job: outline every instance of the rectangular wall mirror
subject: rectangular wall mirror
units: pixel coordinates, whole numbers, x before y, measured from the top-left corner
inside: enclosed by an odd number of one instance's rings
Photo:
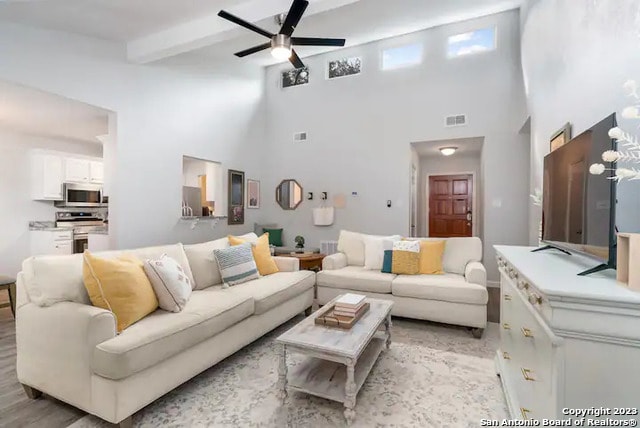
[[[187,156],[183,156],[183,175],[182,200],[181,213],[182,217],[201,217],[222,216],[226,215],[225,201],[226,197],[224,182],[224,176],[221,163]]]

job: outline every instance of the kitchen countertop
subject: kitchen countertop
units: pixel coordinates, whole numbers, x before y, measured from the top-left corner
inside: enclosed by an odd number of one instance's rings
[[[59,228],[55,226],[55,221],[29,221],[29,231],[60,231],[67,230],[69,229]]]
[[[108,226],[98,226],[94,228],[93,228],[88,231],[88,234],[99,235],[108,235],[109,233]]]

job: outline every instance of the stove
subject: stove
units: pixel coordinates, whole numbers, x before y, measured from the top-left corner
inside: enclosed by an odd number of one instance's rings
[[[104,226],[103,218],[98,213],[90,212],[76,212],[60,211],[56,213],[56,227],[61,228],[68,228],[73,230],[73,245],[74,253],[82,253],[88,247],[88,232],[92,229],[99,226]]]

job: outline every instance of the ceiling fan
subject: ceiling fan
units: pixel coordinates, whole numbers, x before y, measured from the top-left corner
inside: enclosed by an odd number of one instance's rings
[[[271,52],[274,57],[281,60],[288,59],[296,69],[304,67],[304,64],[291,46],[333,46],[340,47],[345,45],[345,39],[322,38],[300,37],[291,37],[309,3],[307,0],[294,0],[288,13],[281,26],[279,33],[275,34],[269,32],[223,10],[218,13],[219,16],[245,28],[271,39],[270,42],[266,43],[235,53],[236,56],[242,57],[259,52],[266,49],[271,48]]]

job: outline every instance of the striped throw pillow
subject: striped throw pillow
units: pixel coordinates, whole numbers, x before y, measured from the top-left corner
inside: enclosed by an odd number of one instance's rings
[[[214,249],[213,252],[221,273],[223,284],[223,288],[227,288],[230,286],[243,283],[260,277],[253,255],[251,244],[247,242],[239,245],[223,249]]]

